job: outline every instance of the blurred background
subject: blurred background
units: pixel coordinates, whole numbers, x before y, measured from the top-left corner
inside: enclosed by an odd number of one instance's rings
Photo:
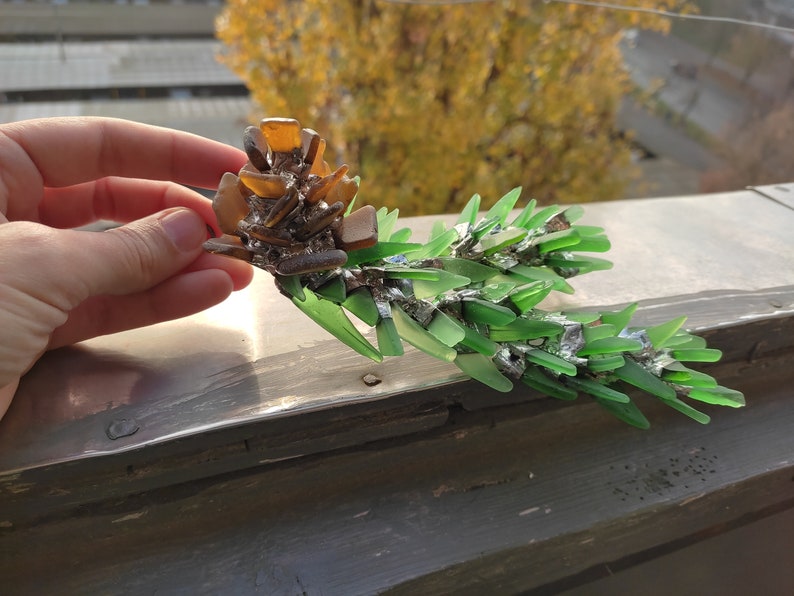
[[[328,161],[350,163],[352,172],[361,176],[363,201],[399,209],[402,215],[456,211],[477,191],[488,205],[517,185],[542,203],[596,201],[703,193],[794,181],[794,158],[789,148],[794,129],[794,25],[794,0],[622,0],[618,2],[370,0],[234,0],[0,1],[0,124],[35,117],[92,115],[125,118],[188,131],[239,146],[243,127],[265,116],[288,116],[320,132],[329,142]],[[692,15],[689,19],[666,16],[659,11]]]

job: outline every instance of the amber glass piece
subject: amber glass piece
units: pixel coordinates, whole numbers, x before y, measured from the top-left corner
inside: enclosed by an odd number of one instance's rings
[[[260,128],[253,126],[249,126],[244,130],[243,143],[244,149],[252,165],[260,171],[265,171],[270,170],[270,165],[267,159],[268,149],[268,144]]]
[[[281,275],[294,275],[331,270],[344,265],[347,260],[347,255],[344,251],[334,249],[322,252],[301,254],[284,260],[279,263],[277,267],[277,272]]]
[[[296,243],[291,234],[287,231],[282,229],[270,228],[257,224],[253,224],[243,221],[240,226],[240,231],[254,238],[272,245],[285,247],[292,246]]]
[[[347,251],[356,250],[373,246],[377,243],[378,239],[377,213],[374,207],[370,205],[366,205],[353,212],[342,220],[342,224],[335,234],[335,242],[338,248]]]
[[[261,121],[260,128],[269,146],[274,152],[283,153],[291,153],[293,150],[302,148],[301,134],[301,128],[299,123],[296,119],[282,118],[266,118]]]
[[[310,204],[315,204],[322,200],[324,200],[334,186],[339,183],[350,168],[346,165],[342,165],[332,174],[324,177],[313,186],[306,195],[305,200]]]
[[[320,150],[320,145],[323,141],[318,133],[312,129],[304,128],[301,132],[302,146],[304,162],[312,165],[318,157],[322,159],[322,153]]]
[[[279,222],[296,207],[298,206],[299,198],[297,190],[293,185],[288,190],[287,194],[283,195],[274,205],[268,217],[264,223],[265,226],[271,227],[275,225]]]
[[[241,169],[239,175],[241,180],[249,189],[262,198],[278,199],[286,193],[287,188],[286,183],[281,176],[274,174],[263,174],[245,169]]]
[[[342,177],[342,179],[335,185],[331,188],[325,200],[330,204],[340,200],[346,208],[355,197],[358,191],[358,185],[356,181],[346,177]]]
[[[239,237],[225,234],[219,238],[213,238],[208,240],[204,243],[204,247],[207,251],[216,254],[220,254],[251,262],[253,255],[242,243]]]
[[[228,234],[234,234],[237,228],[238,222],[249,214],[249,207],[240,191],[238,177],[230,172],[226,172],[222,177],[217,191],[213,201],[213,208],[221,231]]]
[[[337,202],[323,209],[315,207],[314,211],[307,221],[298,232],[299,239],[306,239],[320,232],[332,223],[336,218],[341,216],[345,207],[342,202]]]
[[[323,160],[324,152],[326,148],[326,143],[325,139],[320,138],[318,142],[315,155],[313,157],[312,166],[308,174],[313,174],[322,177],[328,175],[330,168],[327,163]]]

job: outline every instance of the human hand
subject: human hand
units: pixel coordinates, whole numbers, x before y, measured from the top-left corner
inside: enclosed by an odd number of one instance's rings
[[[212,189],[225,171],[237,172],[247,159],[243,151],[186,133],[119,120],[95,118],[53,118],[0,125],[0,418],[5,413],[21,378],[45,351],[97,336],[190,315],[222,301],[233,291],[245,287],[253,276],[249,264],[203,252],[208,223],[219,234],[210,201],[178,183]],[[72,229],[99,220],[109,220],[126,224],[102,233]]]

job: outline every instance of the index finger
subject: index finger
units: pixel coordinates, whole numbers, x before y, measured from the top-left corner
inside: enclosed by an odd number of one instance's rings
[[[131,177],[158,180],[169,180],[201,188],[215,188],[223,172],[239,170],[246,161],[245,153],[239,149],[189,133],[117,119],[87,117],[30,120],[4,125],[2,132],[22,148],[41,174],[45,186],[57,187],[73,185],[109,176]]]

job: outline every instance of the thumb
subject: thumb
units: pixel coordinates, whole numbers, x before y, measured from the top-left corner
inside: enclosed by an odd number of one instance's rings
[[[80,242],[70,244],[79,268],[74,272],[84,285],[88,296],[107,294],[121,295],[141,291],[157,284],[186,267],[202,252],[202,244],[207,237],[206,223],[194,212],[185,208],[173,208],[103,233],[80,233]]]

